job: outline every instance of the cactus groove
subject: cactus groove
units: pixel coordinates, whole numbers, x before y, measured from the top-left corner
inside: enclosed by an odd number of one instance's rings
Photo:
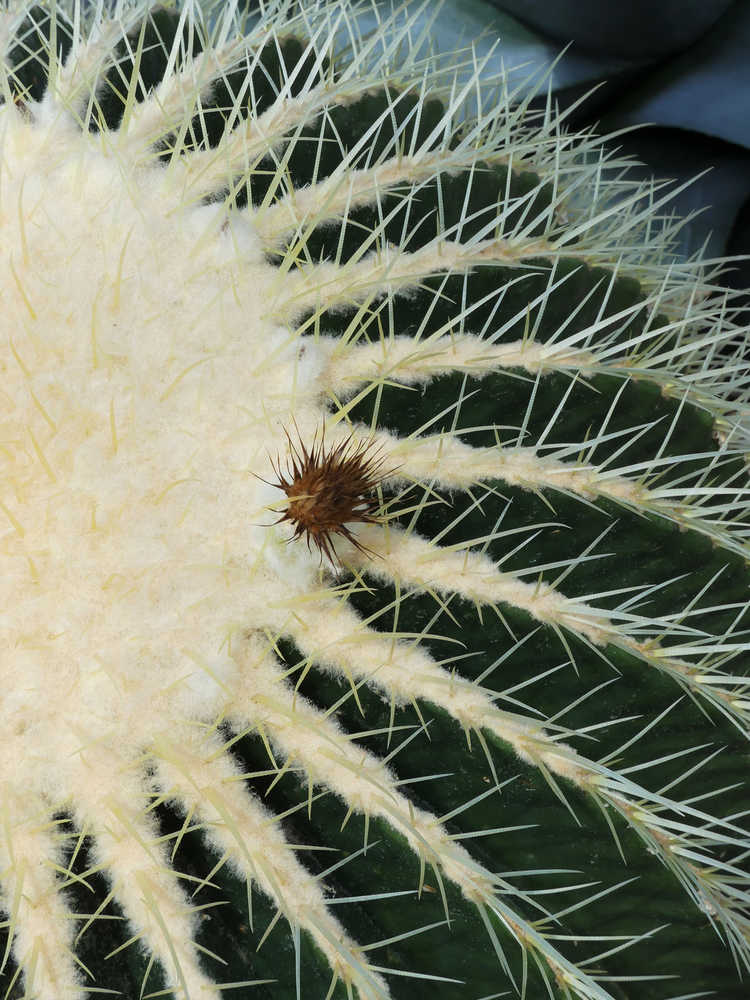
[[[627,159],[595,134],[570,132],[537,83],[491,74],[473,52],[428,56],[430,4],[381,11],[373,34],[362,32],[366,4],[267,0],[246,12],[238,2],[2,1],[0,5],[0,601],[3,608],[0,719],[0,996],[76,1000],[98,995],[334,1000],[475,1000],[505,996],[631,1000],[746,995],[750,956],[748,472],[750,418],[741,315],[720,279],[725,261],[677,256],[669,185],[631,180]],[[303,529],[278,474],[323,445],[374,464],[339,486],[365,513],[334,529],[335,559],[312,522]]]

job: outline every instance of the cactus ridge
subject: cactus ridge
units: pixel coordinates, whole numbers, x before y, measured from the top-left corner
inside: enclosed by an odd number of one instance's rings
[[[365,34],[366,4],[265,2],[254,17],[235,4],[5,1],[0,7],[0,271],[3,386],[0,422],[3,643],[0,719],[0,886],[7,942],[0,965],[7,997],[73,1000],[114,989],[143,995],[354,998],[519,996],[605,999],[696,996],[719,975],[728,999],[750,971],[750,838],[745,780],[750,714],[747,692],[750,397],[739,308],[720,280],[726,261],[678,258],[671,186],[631,179],[628,162],[591,133],[573,134],[528,80],[489,75],[471,48],[446,60],[425,52],[427,4],[396,9]],[[377,515],[336,535],[336,557],[290,538],[287,501],[273,484],[294,425],[304,454],[318,443],[378,456]]]

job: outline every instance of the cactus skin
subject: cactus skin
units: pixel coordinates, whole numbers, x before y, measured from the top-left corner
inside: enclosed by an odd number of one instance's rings
[[[154,9],[123,2],[112,20],[94,5],[32,6],[12,0],[1,8],[0,214],[3,698],[0,708],[0,880],[7,938],[0,983],[7,997],[71,1000],[109,990],[129,996],[309,998],[525,997],[644,998],[745,995],[750,953],[747,807],[747,451],[749,418],[738,323],[715,262],[672,260],[664,191],[628,182],[620,161],[591,136],[568,136],[554,116],[513,103],[505,79],[453,86],[435,59],[422,61],[404,10],[371,41],[357,37],[353,11],[344,4],[266,4],[256,25],[229,5]],[[380,524],[350,525],[358,546],[336,541],[343,570],[289,539],[279,492],[266,485],[293,421],[303,440],[373,439],[386,453]],[[457,113],[473,99],[477,120]],[[333,52],[339,28],[350,42]]]

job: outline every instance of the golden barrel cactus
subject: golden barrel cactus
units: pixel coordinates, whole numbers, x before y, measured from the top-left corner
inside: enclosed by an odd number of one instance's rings
[[[750,949],[748,790],[748,409],[740,318],[717,261],[679,258],[667,188],[629,179],[626,162],[592,134],[574,134],[515,77],[492,77],[470,49],[445,60],[430,53],[426,6],[383,12],[370,33],[348,1],[287,2],[148,5],[140,0],[5,0],[0,6],[0,622],[0,885],[4,924],[0,992],[9,999],[72,1000],[98,995],[340,1000],[426,997],[455,1000],[510,996],[613,1000],[745,995]]]

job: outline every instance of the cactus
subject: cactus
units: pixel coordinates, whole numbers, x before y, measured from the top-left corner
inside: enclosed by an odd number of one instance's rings
[[[549,100],[532,102],[529,82],[491,74],[470,49],[445,61],[426,50],[425,7],[396,9],[367,34],[349,2],[268,0],[255,15],[226,4],[6,0],[0,9],[0,224],[2,701],[0,705],[0,880],[4,921],[0,987],[5,997],[74,1000],[92,995],[380,1000],[426,996],[447,1000],[510,996],[612,1000],[745,995],[750,949],[747,799],[748,412],[740,314],[721,282],[723,261],[679,258],[667,186],[630,179],[627,159],[591,133],[570,134]]]

